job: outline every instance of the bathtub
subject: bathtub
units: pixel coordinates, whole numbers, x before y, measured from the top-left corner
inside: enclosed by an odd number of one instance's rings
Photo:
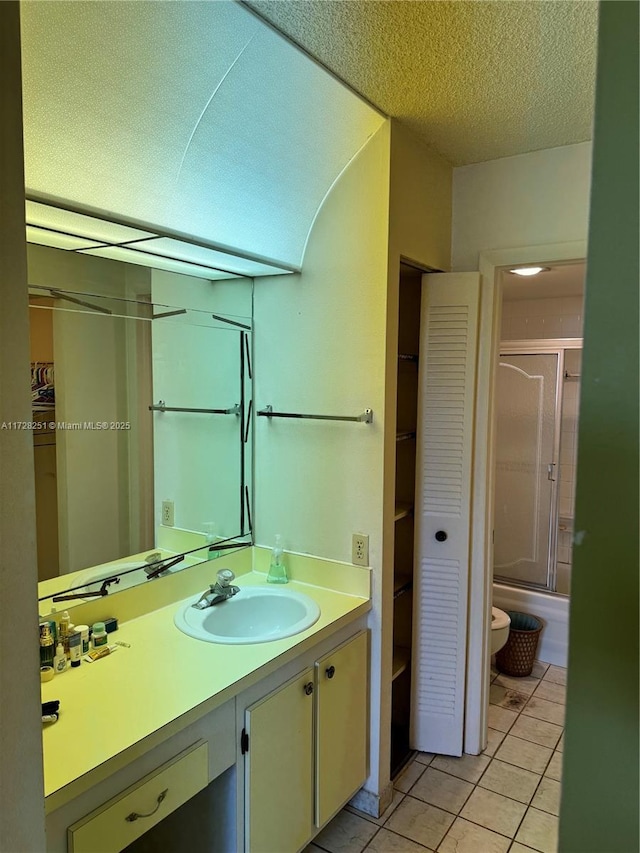
[[[493,605],[503,610],[513,610],[528,613],[539,617],[544,623],[536,655],[539,660],[566,668],[568,659],[568,634],[569,598],[567,597],[544,593],[498,583],[493,583]]]

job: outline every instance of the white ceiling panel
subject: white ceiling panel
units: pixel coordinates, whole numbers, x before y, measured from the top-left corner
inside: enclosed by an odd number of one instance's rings
[[[238,277],[235,273],[221,272],[208,267],[203,267],[189,262],[163,258],[130,248],[121,246],[106,246],[100,248],[81,250],[81,254],[95,255],[123,262],[154,268],[158,268],[181,274],[212,280],[220,280]]]
[[[222,270],[227,270],[231,273],[252,277],[285,274],[290,271],[225,253],[201,246],[196,246],[173,238],[158,238],[150,241],[146,241],[139,247],[146,252],[163,257],[168,257],[200,263],[204,265]]]
[[[318,207],[338,174],[383,122],[382,117],[244,8],[233,2],[112,2],[105,0],[22,4],[23,70],[26,179],[28,191],[122,218],[187,234],[229,249],[295,266],[301,263],[305,242]]]
[[[27,242],[66,250],[85,249],[96,245],[96,241],[82,238],[67,234],[27,225],[26,230],[26,236]]]
[[[152,237],[152,233],[106,221],[90,216],[28,200],[25,206],[26,223],[30,225],[69,235],[84,238],[91,243],[120,243]]]

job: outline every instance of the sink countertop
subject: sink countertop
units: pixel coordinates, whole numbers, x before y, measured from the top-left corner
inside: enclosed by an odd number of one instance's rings
[[[121,624],[118,631],[109,635],[110,644],[119,641],[130,644],[106,658],[71,669],[42,685],[42,701],[60,699],[60,717],[56,723],[43,725],[44,771],[46,810],[51,811],[136,757],[132,748],[146,737],[149,749],[247,688],[369,610],[370,598],[291,580],[286,588],[304,593],[315,600],[321,608],[321,616],[314,625],[294,636],[269,642],[243,645],[222,645],[191,638],[174,625],[174,614],[192,595]],[[266,575],[250,571],[234,581],[240,587],[266,585]],[[81,780],[82,787],[72,784]]]

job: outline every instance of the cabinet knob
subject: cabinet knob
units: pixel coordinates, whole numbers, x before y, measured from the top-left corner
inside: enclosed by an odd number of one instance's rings
[[[448,536],[448,535],[445,531],[439,530],[441,531],[437,531],[435,535],[435,539],[439,542],[443,542],[447,540]]]
[[[306,695],[310,695],[313,693],[314,687],[313,682],[309,682],[304,685],[304,691]]]
[[[332,665],[325,669],[327,679],[328,678],[331,679],[334,677],[335,673],[335,666]]]

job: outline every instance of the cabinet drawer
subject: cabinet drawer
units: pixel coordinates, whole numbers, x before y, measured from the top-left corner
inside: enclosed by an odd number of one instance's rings
[[[68,831],[68,848],[71,853],[117,853],[205,787],[208,782],[208,744],[201,741],[179,755],[70,827]]]

